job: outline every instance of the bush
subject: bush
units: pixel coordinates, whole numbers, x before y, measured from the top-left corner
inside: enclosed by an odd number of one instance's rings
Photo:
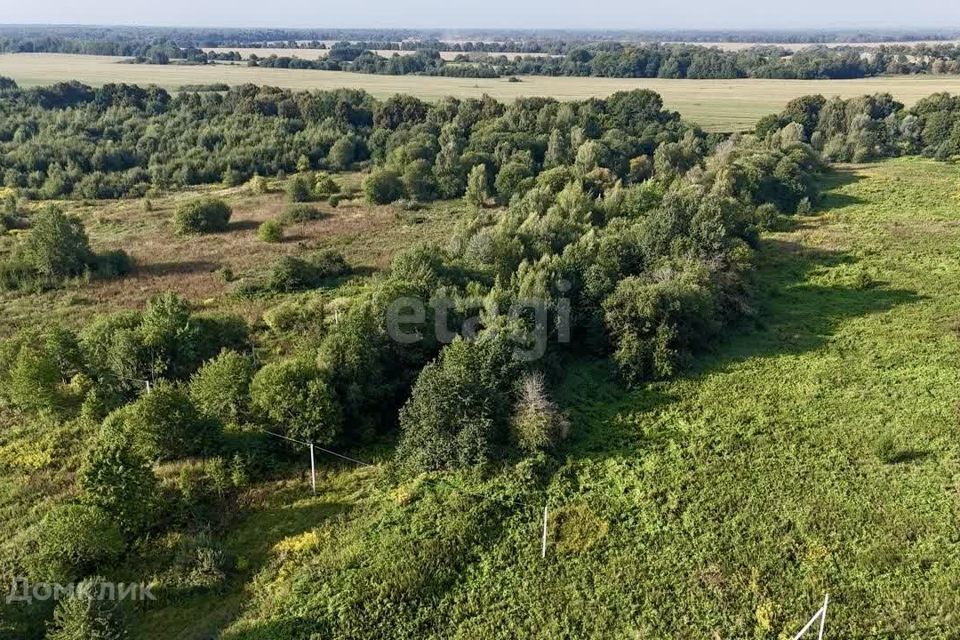
[[[478,164],[471,169],[468,177],[465,198],[468,202],[478,207],[482,207],[486,202],[489,196],[487,172],[486,167],[482,164]]]
[[[249,180],[249,187],[254,194],[261,195],[269,193],[269,186],[267,181],[263,176],[255,175]]]
[[[234,351],[224,350],[215,358],[203,365],[191,379],[189,386],[190,397],[199,411],[206,416],[217,419],[225,423],[237,422],[247,413],[249,386],[254,373],[254,366],[249,358]]]
[[[32,537],[36,544],[36,554],[29,560],[35,565],[33,571],[36,576],[53,581],[70,581],[90,573],[104,564],[117,559],[124,550],[124,543],[120,532],[110,515],[100,508],[92,505],[76,504],[63,504],[52,509],[37,526]]]
[[[172,565],[169,570],[162,575],[159,581],[161,588],[176,590],[180,594],[219,589],[224,586],[229,572],[233,567],[233,558],[225,552],[221,544],[205,532],[186,538],[178,545]]]
[[[95,445],[87,455],[78,475],[78,483],[81,489],[83,502],[98,507],[108,514],[124,536],[131,539],[147,531],[153,524],[158,504],[158,486],[156,477],[144,459],[135,453],[129,443],[103,440]]]
[[[350,268],[346,261],[340,253],[333,250],[323,250],[303,258],[292,256],[282,256],[274,264],[268,276],[267,287],[273,292],[292,292],[315,288],[321,286],[326,279],[348,273]]]
[[[388,204],[404,196],[404,186],[399,176],[395,171],[384,169],[375,171],[364,179],[362,186],[365,199],[372,204]]]
[[[690,350],[702,343],[714,333],[717,327],[716,305],[707,275],[702,269],[692,268],[656,281],[647,281],[637,277],[629,277],[620,281],[613,293],[603,301],[605,323],[616,347],[614,357],[625,380],[630,383],[673,375]]]
[[[290,224],[303,223],[320,219],[324,216],[320,210],[313,206],[304,204],[292,204],[287,206],[281,215],[280,221],[285,224]]]
[[[313,186],[310,175],[300,174],[295,176],[287,183],[286,190],[287,199],[291,202],[308,202],[314,199]]]
[[[511,432],[514,440],[524,452],[531,453],[550,448],[566,438],[569,430],[569,422],[548,396],[545,382],[542,372],[525,375],[521,382],[519,393],[511,420]]]
[[[340,186],[331,176],[324,172],[319,172],[315,175],[314,184],[314,192],[317,197],[322,198],[331,196],[340,192]]]
[[[101,586],[104,582],[103,578],[95,577],[78,583],[74,592],[65,599],[58,600],[52,622],[46,636],[47,640],[127,640],[130,636],[128,629],[128,614],[122,601],[99,597]]]
[[[263,321],[273,332],[293,332],[303,334],[322,335],[324,330],[324,306],[322,300],[317,297],[312,297],[306,300],[287,300],[263,313]]]
[[[48,206],[33,217],[31,230],[19,252],[19,256],[42,277],[58,279],[82,274],[92,263],[93,257],[87,236],[80,222],[67,216],[58,207]]]
[[[510,390],[519,370],[505,338],[487,335],[472,343],[458,338],[444,349],[438,359],[424,367],[420,373],[409,399],[400,412],[401,440],[396,453],[401,469],[409,473],[470,466],[484,463],[492,457],[494,447],[502,443],[510,407]]]
[[[270,243],[274,243],[281,242],[283,237],[283,228],[280,222],[273,220],[267,220],[260,224],[257,231],[258,238],[262,241]]]
[[[218,442],[221,426],[218,421],[202,415],[184,391],[165,381],[157,381],[150,392],[146,393],[135,402],[114,412],[104,421],[103,430],[107,437],[125,439],[132,443],[135,450],[149,460],[168,460],[209,453]]]
[[[341,430],[341,411],[334,394],[323,374],[314,363],[299,359],[289,359],[266,365],[254,376],[250,389],[251,404],[263,418],[291,437],[320,444],[330,444],[335,441]]]
[[[213,198],[201,198],[181,205],[175,212],[174,225],[176,233],[181,234],[208,233],[226,231],[232,212],[231,208],[221,200]]]
[[[418,159],[410,163],[405,167],[402,179],[404,188],[409,197],[416,200],[429,201],[436,197],[437,184],[434,177],[432,165],[427,161],[422,159]]]

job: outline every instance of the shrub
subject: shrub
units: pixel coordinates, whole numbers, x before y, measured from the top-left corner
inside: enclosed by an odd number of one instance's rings
[[[404,188],[408,196],[413,199],[418,200],[429,201],[436,197],[437,186],[433,171],[432,165],[427,161],[423,159],[417,159],[407,165],[404,170],[402,179]]]
[[[221,544],[207,533],[203,532],[196,535],[187,537],[177,547],[172,566],[161,578],[161,586],[176,589],[179,593],[215,590],[225,585],[228,574],[233,569],[233,558],[225,552]]]
[[[340,194],[334,194],[328,197],[328,201],[329,205],[333,208],[337,208],[344,197]]]
[[[100,598],[100,590],[104,580],[98,576],[83,581],[76,585],[75,591],[66,598],[58,601],[46,638],[50,640],[127,640],[130,636],[128,629],[128,614],[121,600]]]
[[[270,243],[276,243],[282,241],[283,235],[283,228],[280,222],[273,220],[267,220],[260,224],[257,231],[258,238],[262,241]]]
[[[98,507],[108,514],[124,536],[131,539],[143,533],[153,524],[158,504],[158,487],[156,477],[144,459],[135,453],[129,443],[103,440],[95,445],[87,455],[78,475],[78,483],[81,489],[83,502]]]
[[[287,206],[281,215],[280,221],[285,224],[290,224],[303,223],[320,219],[324,216],[320,210],[313,206],[305,204],[292,204]]]
[[[217,419],[225,423],[236,422],[247,413],[249,386],[255,370],[250,358],[233,351],[223,350],[219,355],[202,366],[191,379],[189,387],[189,394],[198,410],[206,416]]]
[[[481,207],[485,204],[489,196],[488,180],[486,167],[482,164],[478,164],[471,169],[468,177],[465,198],[468,202],[476,206]]]
[[[9,371],[9,377],[4,386],[4,394],[15,407],[27,411],[39,411],[56,408],[60,403],[59,385],[62,379],[62,372],[56,361],[43,349],[30,345],[24,345],[15,358]]]
[[[267,181],[263,176],[255,175],[249,181],[250,190],[255,194],[261,195],[269,193],[269,186]]]
[[[810,215],[812,212],[812,205],[809,197],[803,197],[797,205],[796,212],[799,215]]]
[[[356,155],[356,144],[351,136],[341,136],[331,147],[328,154],[327,161],[330,167],[336,170],[345,170],[354,162]]]
[[[312,297],[306,300],[287,300],[267,310],[263,315],[263,321],[273,332],[293,332],[304,334],[322,335],[324,328],[324,306],[322,300],[317,297]]]
[[[525,453],[532,453],[552,447],[566,437],[569,430],[569,422],[548,396],[545,382],[542,372],[525,375],[521,382],[519,393],[511,420],[511,432],[514,440]]]
[[[315,175],[314,184],[314,192],[317,197],[322,198],[331,196],[340,192],[340,186],[330,175],[324,172],[319,172]]]
[[[318,285],[318,279],[316,271],[310,263],[303,259],[295,256],[281,256],[274,264],[268,276],[268,281],[267,285],[270,290],[277,292],[290,292],[312,288]]]
[[[86,271],[93,261],[93,257],[87,236],[80,222],[67,216],[58,207],[48,206],[33,217],[31,230],[18,253],[21,259],[35,270],[40,277],[57,279],[79,275]]]
[[[150,392],[146,393],[135,402],[114,412],[104,421],[103,430],[108,437],[125,439],[132,443],[137,452],[150,460],[168,460],[209,453],[217,442],[220,434],[221,426],[218,421],[202,415],[195,407],[186,393],[167,381],[158,381]]]
[[[264,366],[254,377],[250,389],[251,404],[263,418],[292,437],[321,444],[329,444],[335,441],[341,430],[341,411],[333,392],[324,376],[314,363],[299,359],[287,359]]]
[[[89,573],[105,563],[115,560],[124,551],[124,543],[119,530],[108,513],[96,506],[80,504],[63,504],[52,509],[37,526],[32,537],[36,544],[36,554],[29,560],[35,565],[34,571],[37,576],[52,580],[70,581]]]
[[[287,199],[291,202],[308,202],[314,200],[313,190],[310,175],[300,174],[295,176],[287,183],[286,190]]]
[[[362,186],[365,199],[372,204],[388,204],[404,196],[404,186],[398,174],[391,170],[383,169],[375,171],[364,179]]]
[[[292,256],[282,256],[274,264],[268,276],[267,286],[271,291],[280,292],[292,292],[320,287],[325,279],[348,273],[350,268],[343,256],[339,252],[332,250],[323,250],[303,258]]]
[[[176,233],[181,234],[208,233],[226,231],[232,212],[231,208],[221,200],[207,197],[194,200],[181,205],[175,212],[174,225]]]
[[[444,349],[438,359],[424,367],[420,373],[409,399],[400,412],[401,440],[396,454],[401,468],[410,473],[475,465],[488,461],[492,456],[493,448],[502,442],[510,406],[510,389],[519,369],[505,339],[487,335],[473,343],[458,338]]]
[[[624,378],[631,383],[673,375],[690,350],[713,334],[716,329],[716,306],[707,276],[702,269],[693,268],[655,281],[649,281],[636,277],[629,277],[620,281],[613,293],[604,300],[603,305],[606,326],[616,347],[614,357]]]

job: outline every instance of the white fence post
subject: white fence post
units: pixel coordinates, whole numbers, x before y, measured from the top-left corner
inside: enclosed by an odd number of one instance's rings
[[[545,558],[546,551],[547,545],[547,535],[548,513],[548,508],[545,504],[543,518],[542,543],[542,558]]]

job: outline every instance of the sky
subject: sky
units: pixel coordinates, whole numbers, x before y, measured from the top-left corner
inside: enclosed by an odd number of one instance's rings
[[[960,27],[960,2],[953,0],[805,0],[799,3],[768,0],[475,0],[468,2],[453,0],[360,0],[331,2],[320,0],[55,0],[0,0],[0,22],[8,24],[76,24],[173,26],[274,27],[331,28],[341,27],[484,28],[668,29],[673,28],[725,29],[790,28],[937,28]]]

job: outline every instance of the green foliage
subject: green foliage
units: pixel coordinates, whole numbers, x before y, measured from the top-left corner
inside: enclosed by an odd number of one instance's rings
[[[109,514],[96,506],[79,504],[63,504],[51,510],[35,528],[32,537],[36,545],[35,555],[30,558],[34,574],[43,579],[67,582],[86,575],[100,567],[117,559],[124,550],[124,543],[119,530]]]
[[[486,202],[487,198],[489,197],[487,171],[485,165],[476,165],[471,170],[468,177],[465,197],[468,202],[478,207],[482,207]]]
[[[340,193],[340,185],[328,174],[324,172],[316,172],[314,179],[314,192],[317,197],[324,198]]]
[[[46,636],[47,640],[127,640],[130,636],[129,631],[128,612],[124,609],[124,602],[100,597],[101,585],[105,583],[104,578],[94,577],[77,583],[74,593],[58,602]]]
[[[632,383],[673,375],[691,350],[713,335],[717,328],[716,304],[708,275],[702,267],[691,266],[677,273],[666,274],[659,280],[650,281],[637,277],[626,278],[619,283],[614,291],[603,303],[605,323],[616,347],[614,358],[625,380]]]
[[[137,452],[149,460],[169,460],[210,453],[219,442],[222,425],[218,420],[202,415],[194,405],[186,392],[166,381],[157,381],[151,391],[144,394],[135,402],[120,409],[108,416],[103,425],[104,434],[111,439],[129,441]]]
[[[262,241],[269,243],[274,243],[281,242],[283,238],[283,226],[279,221],[273,220],[267,220],[260,224],[257,230],[257,237]]]
[[[437,187],[431,164],[423,159],[417,159],[407,165],[404,169],[402,179],[404,189],[408,197],[421,201],[428,201],[434,199],[437,194]]]
[[[570,423],[548,396],[545,381],[541,372],[525,375],[521,381],[518,395],[511,418],[510,426],[512,438],[523,452],[532,453],[551,448],[567,437]]]
[[[39,277],[50,280],[57,280],[81,274],[90,267],[93,261],[93,255],[89,246],[89,241],[81,223],[77,220],[66,216],[58,207],[48,206],[33,216],[31,230],[18,253],[19,257],[37,273]]]
[[[312,175],[304,173],[295,176],[289,180],[286,186],[286,195],[288,202],[297,203],[309,202],[315,199],[312,181]]]
[[[224,350],[215,358],[205,363],[190,380],[189,389],[190,398],[199,411],[204,415],[226,423],[238,422],[247,414],[250,382],[254,373],[254,367],[249,357],[240,354],[234,351]]]
[[[321,286],[327,279],[349,273],[350,268],[341,254],[333,250],[324,250],[310,254],[303,258],[292,256],[282,256],[275,262],[270,271],[267,280],[267,286],[269,290],[277,292],[291,292],[315,288]]]
[[[320,219],[325,215],[317,208],[313,206],[304,204],[291,204],[286,207],[280,217],[280,222],[284,224],[292,224],[303,223]]]
[[[291,437],[320,444],[330,444],[336,440],[343,428],[341,409],[325,375],[314,363],[295,358],[283,360],[266,365],[256,373],[250,387],[251,405],[266,421]]]
[[[409,400],[403,407],[400,414],[401,439],[397,452],[398,465],[407,473],[478,465],[488,461],[493,457],[496,446],[503,442],[511,403],[512,382],[516,379],[518,365],[513,358],[510,346],[504,338],[486,336],[475,342],[468,342],[459,338],[445,348],[437,360],[427,365],[420,373]]]
[[[362,186],[363,193],[367,201],[373,204],[388,204],[404,196],[404,186],[398,174],[394,171],[387,169],[376,170],[364,179]]]
[[[153,472],[144,459],[135,452],[128,442],[101,440],[89,451],[78,475],[78,483],[81,490],[83,502],[102,509],[125,537],[133,539],[147,531],[155,521],[159,504],[158,482]]]
[[[231,209],[224,201],[214,198],[205,197],[189,201],[178,207],[175,213],[173,222],[176,233],[183,235],[189,234],[221,232],[226,230],[232,213]]]

